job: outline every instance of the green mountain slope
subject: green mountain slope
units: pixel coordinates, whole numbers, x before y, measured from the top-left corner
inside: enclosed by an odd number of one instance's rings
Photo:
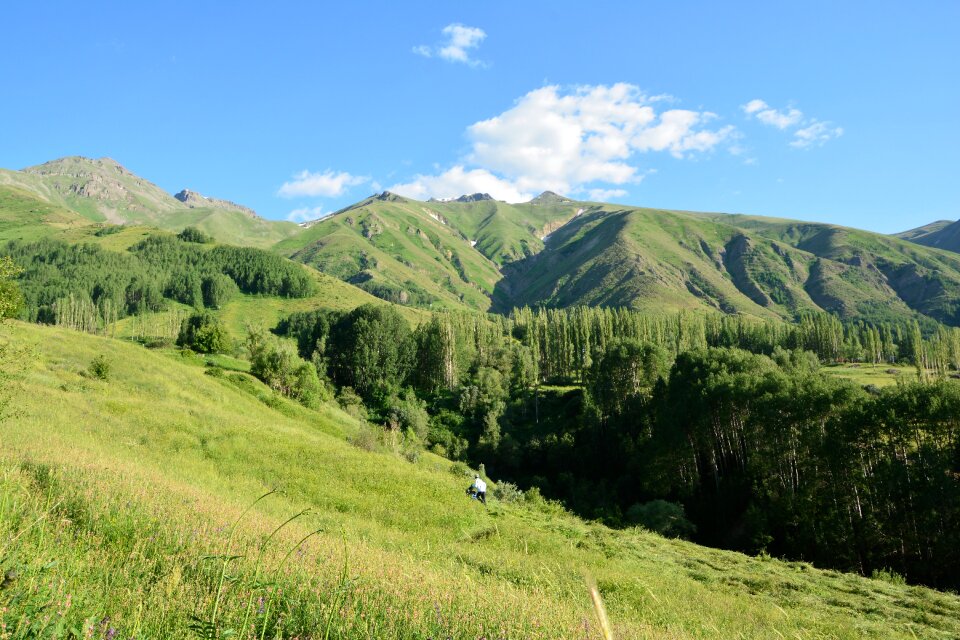
[[[205,374],[205,361],[55,328],[9,323],[0,327],[0,344],[32,354],[16,367],[12,415],[4,419],[0,453],[0,561],[6,576],[0,596],[0,618],[17,638],[26,612],[53,637],[89,627],[104,637],[196,638],[197,621],[211,623],[221,634],[267,623],[267,637],[406,638],[600,638],[583,573],[595,578],[617,638],[956,638],[960,632],[960,600],[956,595],[813,568],[807,563],[754,558],[667,539],[639,530],[615,531],[574,518],[541,501],[493,502],[488,510],[462,496],[469,478],[452,473],[448,462],[428,454],[413,463],[396,454],[364,450],[361,424],[332,405],[313,412],[281,399],[244,373]],[[101,354],[112,365],[107,381],[86,375],[91,360]],[[232,525],[257,497],[278,486],[283,490],[259,501],[232,532]],[[282,523],[305,508],[310,510],[275,532]]]
[[[473,247],[467,237],[429,208],[428,204],[385,193],[370,198],[321,220],[295,236],[276,245],[275,250],[395,302],[425,306],[487,308],[496,283],[500,276],[497,265]]]
[[[937,232],[954,223],[954,221],[948,220],[939,220],[928,224],[892,235],[896,237],[907,240],[916,241],[923,237]]]
[[[19,239],[32,240],[68,231],[82,229],[92,226],[89,220],[69,209],[49,202],[30,191],[7,185],[0,185],[0,241]]]
[[[13,187],[32,194],[52,205],[75,212],[90,221],[113,224],[143,224],[177,232],[185,226],[197,226],[221,241],[266,248],[300,229],[293,223],[264,220],[247,208],[223,200],[209,199],[184,190],[184,201],[179,200],[152,183],[134,174],[110,158],[93,159],[78,157],[66,157],[19,171],[0,170],[0,186]]]
[[[918,244],[953,252],[960,253],[960,221],[953,222],[949,221],[940,221],[896,235]]]
[[[960,260],[948,253],[924,248],[897,238],[829,225],[744,216],[587,205],[584,213],[551,235],[544,252],[505,268],[506,278],[498,284],[497,301],[555,306],[590,305],[627,306],[639,309],[718,309],[725,312],[791,318],[804,311],[829,310],[847,318],[907,318],[920,313],[950,324],[960,321]]]
[[[946,323],[956,325],[960,320],[960,257],[950,252],[924,247],[895,237],[832,225],[784,221],[742,216],[731,216],[731,223],[760,236],[788,244],[801,251],[816,256],[821,267],[811,285],[826,295],[824,308],[848,317],[875,317],[884,315],[884,310],[891,314],[901,314],[904,307]]]

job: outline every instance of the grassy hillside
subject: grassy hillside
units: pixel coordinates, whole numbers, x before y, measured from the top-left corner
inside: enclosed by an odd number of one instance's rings
[[[279,400],[243,374],[225,377],[206,375],[201,361],[62,330],[11,323],[1,329],[6,346],[29,351],[16,378],[13,416],[4,419],[0,455],[0,558],[7,576],[0,594],[0,610],[7,637],[51,637],[75,628],[78,637],[191,637],[190,624],[259,633],[265,619],[268,637],[316,637],[599,638],[583,574],[595,577],[618,638],[771,637],[824,638],[954,638],[960,631],[960,598],[884,580],[818,571],[807,565],[706,549],[635,530],[618,532],[574,519],[543,503],[493,503],[488,511],[462,496],[468,478],[454,475],[443,460],[427,456],[414,463],[392,454],[369,452],[346,441],[362,427],[333,406],[314,412]],[[102,353],[112,366],[107,382],[85,374],[93,358]],[[282,487],[241,517],[246,506],[274,487]],[[303,509],[311,509],[271,537],[270,533]]]
[[[0,185],[0,242],[15,239],[34,240],[59,233],[93,226],[90,222],[75,212],[60,206],[48,202],[28,191],[15,187]]]
[[[898,236],[924,246],[932,247],[954,252],[960,252],[960,222],[940,221],[923,227],[900,234]]]
[[[960,320],[960,257],[949,252],[925,247],[895,237],[832,225],[774,220],[756,217],[730,216],[731,223],[754,234],[779,241],[815,256],[823,268],[811,285],[823,291],[825,296],[837,300],[823,307],[849,317],[861,316],[875,317],[887,314],[902,314],[903,307],[955,326]]]
[[[896,237],[907,240],[916,241],[920,238],[939,231],[952,224],[955,221],[947,220],[939,220],[928,224],[892,235]]]
[[[318,222],[299,234],[275,246],[275,250],[393,301],[422,306],[486,309],[499,275],[497,266],[471,246],[469,240],[429,211],[425,204],[390,194],[382,194],[363,201]]]
[[[543,252],[505,268],[506,278],[498,284],[497,300],[503,309],[519,302],[552,306],[594,305],[629,306],[638,309],[716,309],[731,313],[792,318],[806,311],[831,311],[843,317],[876,320],[910,318],[922,314],[953,325],[960,321],[960,260],[946,252],[927,249],[897,238],[829,225],[744,216],[589,205],[585,212],[552,234]]]
[[[78,157],[66,157],[20,171],[0,170],[0,188],[12,188],[29,194],[58,209],[71,211],[88,221],[112,224],[148,225],[163,229],[177,231],[186,226],[198,226],[220,241],[266,248],[300,229],[294,223],[263,220],[244,208],[225,201],[211,200],[208,207],[195,207],[195,201],[184,203],[150,182],[136,175],[109,158],[93,159]]]

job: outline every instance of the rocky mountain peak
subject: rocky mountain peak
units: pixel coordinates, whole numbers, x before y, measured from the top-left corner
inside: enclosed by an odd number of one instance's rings
[[[186,205],[190,208],[211,208],[235,210],[242,212],[254,218],[259,217],[254,210],[239,204],[226,200],[208,197],[198,192],[183,188],[180,192],[176,193],[173,197]]]
[[[530,199],[530,204],[548,204],[569,203],[574,201],[551,191],[544,191],[539,195],[531,200]]]
[[[484,201],[491,201],[495,199],[487,193],[475,193],[470,195],[463,195],[455,199],[456,202],[466,203]]]
[[[389,191],[383,191],[383,192],[374,196],[377,200],[384,201],[402,201],[405,199],[403,197]]]

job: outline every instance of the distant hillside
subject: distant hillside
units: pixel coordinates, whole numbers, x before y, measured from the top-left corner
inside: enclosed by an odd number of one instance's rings
[[[922,314],[953,325],[960,320],[960,259],[948,253],[924,248],[900,239],[831,225],[722,214],[708,214],[595,205],[552,235],[544,252],[506,268],[506,278],[499,283],[497,300],[554,306],[590,305],[627,306],[639,309],[717,309],[725,312],[791,318],[805,311],[827,310],[846,318],[884,319]]]
[[[939,220],[922,226],[892,235],[905,240],[916,241],[921,238],[937,232],[955,223],[949,220]]]
[[[176,232],[186,226],[197,226],[222,241],[254,246],[267,247],[296,232],[298,228],[294,223],[263,220],[250,209],[225,200],[210,199],[185,189],[175,197],[154,184],[134,174],[110,158],[92,159],[81,157],[67,157],[17,171],[0,170],[0,187],[11,188],[32,194],[48,204],[74,212],[93,222],[116,224],[144,224]]]
[[[52,203],[38,196],[34,192],[7,185],[0,185],[0,241],[16,239],[35,239],[56,233],[92,226],[91,222],[76,212],[61,205]]]
[[[829,311],[848,319],[904,319],[926,316],[951,324],[960,323],[960,257],[898,238],[825,224],[738,215],[661,210],[574,201],[548,192],[527,203],[509,205],[479,193],[447,201],[421,202],[386,193],[362,201],[316,223],[277,245],[275,249],[392,301],[417,305],[463,306],[504,312],[518,306],[621,306],[656,312],[689,309],[792,319],[805,312]]]
[[[918,244],[953,252],[960,253],[960,221],[955,222],[947,221],[938,221],[922,227],[899,234],[898,237],[902,237]]]
[[[418,305],[463,306],[484,310],[489,307],[504,265],[535,254],[543,249],[543,237],[576,215],[580,208],[572,201],[558,197],[554,200],[543,199],[516,205],[497,201],[481,193],[455,200],[420,202],[386,192],[366,199],[313,224],[295,236],[279,243],[274,249],[297,260],[305,262],[392,301]]]

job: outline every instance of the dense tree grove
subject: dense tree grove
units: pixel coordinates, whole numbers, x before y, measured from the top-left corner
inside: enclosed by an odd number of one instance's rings
[[[290,297],[305,297],[313,291],[313,283],[304,268],[267,251],[227,246],[207,247],[166,235],[155,235],[145,239],[124,252],[109,251],[92,244],[71,245],[53,240],[9,243],[3,250],[22,270],[17,282],[24,295],[21,317],[36,322],[63,324],[80,330],[98,331],[121,317],[163,309],[170,299],[201,309],[221,307],[239,292]]]
[[[563,500],[574,510],[617,526],[640,523],[713,545],[806,559],[822,565],[865,572],[892,569],[915,581],[956,588],[960,580],[960,386],[947,379],[960,358],[956,328],[844,323],[829,315],[809,315],[792,324],[716,315],[678,314],[656,317],[615,309],[519,310],[509,317],[438,313],[414,330],[388,305],[366,305],[348,313],[317,311],[291,315],[275,331],[295,339],[301,357],[312,360],[337,386],[357,389],[372,417],[391,427],[408,428],[440,453],[485,464],[495,474]],[[823,374],[820,362],[851,361],[870,363],[912,362],[923,375],[885,390],[869,389]]]

